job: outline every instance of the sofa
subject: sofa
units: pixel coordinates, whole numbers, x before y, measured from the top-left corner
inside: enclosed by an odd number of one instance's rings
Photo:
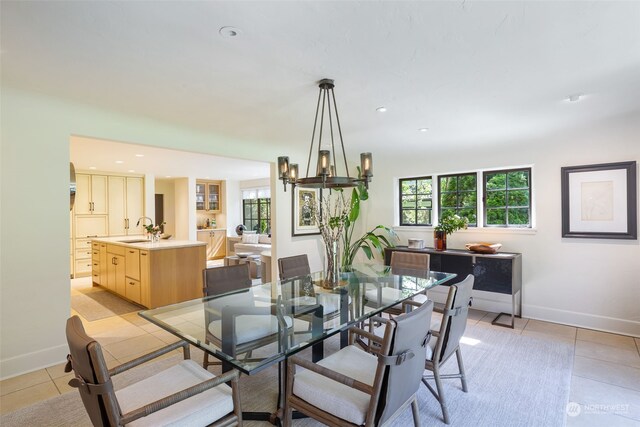
[[[234,253],[236,254],[241,253],[251,255],[260,255],[264,251],[271,251],[271,237],[266,234],[262,234],[250,233],[245,231],[241,237],[240,241],[234,244]]]

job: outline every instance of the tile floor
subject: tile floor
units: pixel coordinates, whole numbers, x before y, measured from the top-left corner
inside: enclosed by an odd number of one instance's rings
[[[640,338],[612,334],[530,319],[517,319],[515,330],[500,328],[505,331],[550,340],[558,340],[573,344],[575,349],[574,362],[569,400],[578,404],[570,408],[566,421],[568,426],[640,426]],[[174,341],[174,336],[147,322],[135,313],[90,322],[82,319],[88,334],[94,337],[102,344],[107,363],[111,367],[124,362]],[[60,394],[75,391],[66,384],[72,376],[63,372],[63,365],[61,364],[0,382],[0,413],[5,414]],[[468,324],[484,324],[488,327],[497,327],[490,324],[495,314],[477,310],[470,310]],[[78,289],[91,287],[89,278],[72,280],[71,295],[78,293]]]

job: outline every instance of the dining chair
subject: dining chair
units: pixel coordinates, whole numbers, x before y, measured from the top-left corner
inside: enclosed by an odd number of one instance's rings
[[[332,293],[316,293],[311,278],[307,254],[278,258],[279,277],[281,281],[290,281],[292,286],[286,287],[295,293],[295,295],[282,295],[290,303],[302,305],[307,305],[322,304],[324,312],[323,320],[328,321],[340,316],[341,295]]]
[[[426,370],[433,372],[431,376],[423,376],[422,381],[439,402],[442,409],[444,422],[449,425],[450,419],[447,408],[441,379],[460,379],[463,392],[468,391],[466,378],[460,346],[460,341],[465,331],[469,308],[472,302],[472,292],[474,281],[474,275],[468,275],[464,280],[454,285],[450,285],[438,332],[433,330],[434,339],[429,343],[425,365]],[[455,374],[441,374],[441,368],[454,353],[456,356],[459,372]],[[435,380],[436,390],[431,386],[427,380]]]
[[[205,307],[205,323],[206,327],[205,344],[212,343],[221,349],[223,345],[230,342],[229,350],[231,355],[245,354],[245,359],[250,358],[253,350],[279,340],[279,331],[286,330],[286,336],[290,336],[293,331],[293,319],[289,316],[284,316],[281,311],[263,307],[256,307],[255,289],[251,289],[252,282],[248,263],[228,266],[208,268],[203,270],[204,293],[206,302]],[[233,328],[223,336],[222,321],[225,311],[232,311]],[[210,365],[220,365],[221,361],[209,361],[209,354],[205,351],[203,359],[203,367],[206,368]]]
[[[430,255],[427,253],[393,251],[390,263],[391,270],[394,275],[401,275],[405,273],[412,276],[417,271],[428,273],[430,266]],[[387,305],[391,302],[401,299],[401,290],[393,286],[375,288],[373,287],[366,289],[365,296],[368,302],[378,306],[381,305]],[[384,313],[391,315],[398,315],[403,313],[402,304],[397,304],[384,310]],[[424,292],[416,295],[412,299],[422,304],[428,300],[425,290]]]
[[[298,356],[291,356],[287,362],[286,396],[284,410],[284,426],[291,426],[293,409],[297,410],[327,425],[334,426],[378,426],[389,422],[410,404],[415,427],[420,425],[416,394],[419,388],[424,366],[423,357],[426,357],[426,347],[430,337],[429,323],[432,310],[432,302],[427,302],[409,313],[390,319],[377,318],[386,325],[382,339],[356,327],[349,329],[350,345],[316,363],[311,362]],[[377,351],[370,353],[353,344],[357,335],[378,343]],[[305,369],[297,372],[297,365]]]
[[[217,377],[189,359],[189,345],[185,342],[177,342],[108,370],[101,347],[97,341],[87,335],[78,316],[72,316],[66,322],[66,335],[70,352],[64,372],[74,372],[74,377],[68,384],[78,389],[84,406],[93,426],[163,426],[167,425],[214,426],[229,426],[242,425],[242,415],[238,384],[238,372],[233,370]],[[112,381],[112,377],[179,348],[183,350],[184,360],[171,367],[116,391]]]

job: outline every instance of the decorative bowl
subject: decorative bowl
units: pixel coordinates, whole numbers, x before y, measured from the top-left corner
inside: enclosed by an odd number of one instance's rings
[[[494,254],[503,246],[499,243],[477,242],[475,243],[469,243],[465,245],[466,249],[473,252],[479,253],[490,254]]]
[[[252,253],[250,252],[236,252],[236,256],[238,256],[240,258],[246,258],[250,255],[252,255]]]

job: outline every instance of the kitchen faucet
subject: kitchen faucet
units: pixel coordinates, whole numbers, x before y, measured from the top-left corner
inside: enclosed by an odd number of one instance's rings
[[[151,218],[144,216],[139,218],[136,224],[136,227],[139,226],[141,221],[147,219],[151,222],[151,225],[153,225],[153,220]],[[143,221],[143,225],[144,227],[144,223]]]

